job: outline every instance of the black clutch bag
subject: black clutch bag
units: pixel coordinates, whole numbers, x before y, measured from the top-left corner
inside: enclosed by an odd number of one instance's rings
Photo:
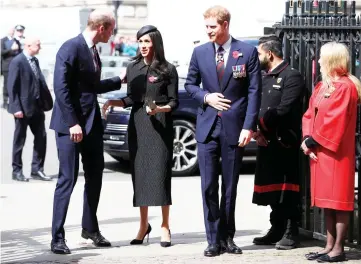
[[[145,97],[145,100],[144,101],[146,106],[147,106],[152,110],[154,110],[157,106],[154,101],[151,97]]]

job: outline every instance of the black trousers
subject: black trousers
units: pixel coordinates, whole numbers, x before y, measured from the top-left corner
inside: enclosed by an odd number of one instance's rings
[[[7,88],[8,72],[3,72],[4,79],[3,80],[3,103],[6,104],[8,103],[8,99],[9,97]]]
[[[271,205],[272,210],[270,214],[270,222],[272,226],[281,226],[285,225],[287,220],[291,220],[291,222],[296,223],[300,221],[301,214],[299,205],[290,203],[280,203]]]
[[[15,118],[15,128],[13,142],[12,165],[14,173],[21,172],[23,167],[22,160],[22,153],[26,138],[27,129],[29,125],[29,127],[34,136],[33,156],[32,160],[31,171],[36,172],[40,170],[43,170],[46,153],[46,139],[47,141],[45,126],[45,116],[44,112],[39,112],[30,117],[19,118]]]

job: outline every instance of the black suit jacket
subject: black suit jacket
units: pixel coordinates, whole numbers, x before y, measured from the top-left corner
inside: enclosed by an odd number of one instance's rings
[[[9,113],[13,114],[17,112],[22,111],[25,116],[29,117],[38,112],[48,111],[52,108],[53,102],[52,98],[44,77],[41,72],[37,58],[35,61],[37,65],[40,76],[38,80],[31,68],[30,64],[24,53],[21,53],[13,59],[10,64],[7,85],[9,96]]]
[[[77,124],[83,128],[87,135],[92,128],[94,123],[101,123],[101,118],[99,106],[97,100],[97,94],[104,93],[115,90],[120,89],[121,85],[121,81],[120,77],[116,77],[104,80],[100,80],[100,71],[96,71],[94,65],[93,56],[82,34],[79,34],[78,36],[67,41],[61,46],[56,56],[56,60],[54,74],[54,85],[55,101],[50,124],[50,128],[59,133],[69,134],[69,128]],[[98,61],[100,62],[99,56]]]
[[[8,37],[5,37],[1,39],[1,73],[2,75],[5,71],[6,73],[9,71],[9,67],[10,63],[14,57],[21,53],[21,46],[20,42],[16,39],[13,40],[18,44],[19,48],[18,50],[12,50],[10,45],[5,44],[9,41]]]

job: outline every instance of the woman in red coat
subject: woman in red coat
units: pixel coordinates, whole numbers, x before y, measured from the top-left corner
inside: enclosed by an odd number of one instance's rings
[[[327,238],[327,245],[321,252],[307,254],[306,258],[310,260],[316,259],[320,262],[333,262],[345,260],[343,244],[347,230],[350,212],[354,210],[355,164],[355,138],[357,114],[357,104],[361,94],[361,83],[355,76],[351,75],[349,70],[350,58],[346,45],[332,42],[322,46],[319,60],[322,77],[322,82],[318,83],[310,99],[309,107],[303,117],[302,125],[304,140],[301,147],[305,154],[310,156],[311,182],[311,206],[316,206],[324,209],[326,218]]]

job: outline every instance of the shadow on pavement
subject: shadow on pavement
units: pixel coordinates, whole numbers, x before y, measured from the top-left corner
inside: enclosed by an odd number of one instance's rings
[[[206,236],[205,232],[191,232],[187,233],[179,233],[171,234],[171,237],[172,245],[176,245],[191,244],[206,242]],[[235,239],[239,236],[249,236],[257,234],[260,234],[261,230],[238,230],[240,231],[236,231],[235,238]],[[145,246],[153,244],[159,244],[161,237],[159,236],[157,237],[151,237],[149,243],[144,243]],[[114,245],[119,247],[122,246],[126,246],[130,245],[128,240],[124,245],[123,241],[118,241],[120,242],[115,242]]]
[[[128,161],[117,161],[113,160],[115,161],[109,161],[105,162],[105,169],[107,169],[113,171],[125,173],[129,173],[130,175],[130,162]],[[105,170],[104,171],[105,173]]]
[[[51,232],[51,227],[44,227],[46,228],[28,229],[21,229],[1,231],[1,263],[28,263],[54,260],[55,259],[60,259],[65,262],[53,262],[56,263],[79,263],[75,261],[85,257],[97,256],[99,254],[79,254],[73,251],[88,249],[95,249],[95,246],[80,248],[69,248],[74,253],[69,256],[51,254],[49,236]],[[116,218],[99,221],[100,226],[104,225],[137,222],[139,221],[139,217],[132,217],[128,218]],[[79,231],[79,240],[80,236],[81,225],[65,225],[66,232],[70,232]],[[154,218],[150,216],[149,219]]]
[[[361,260],[361,251],[359,250],[354,249],[350,249],[345,252],[346,254],[346,258],[349,260]]]

